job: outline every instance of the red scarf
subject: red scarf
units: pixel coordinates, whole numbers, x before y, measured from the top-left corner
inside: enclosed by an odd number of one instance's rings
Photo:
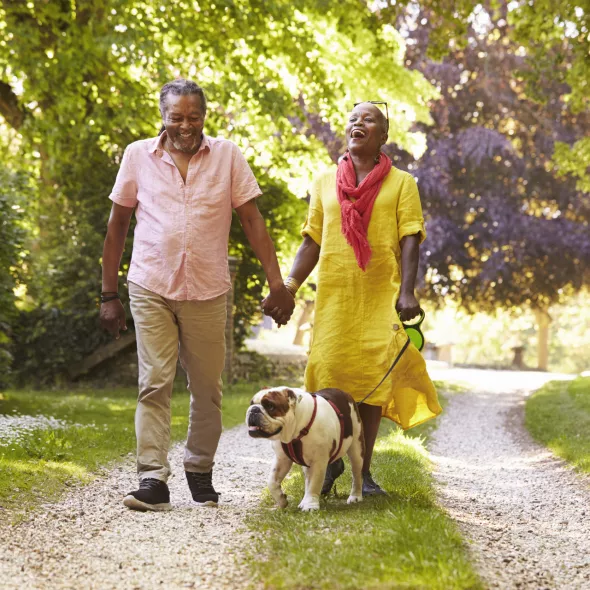
[[[374,203],[384,180],[392,167],[392,163],[389,157],[381,152],[379,161],[372,170],[357,187],[356,182],[356,174],[352,160],[349,154],[343,157],[338,164],[336,180],[337,197],[341,207],[342,231],[349,245],[353,248],[359,267],[364,271],[371,258],[371,249],[367,237],[368,228]],[[353,198],[357,200],[353,202],[348,199]]]

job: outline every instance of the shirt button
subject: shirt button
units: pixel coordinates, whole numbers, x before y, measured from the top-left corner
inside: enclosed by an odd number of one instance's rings
[[[398,324],[393,324],[393,329],[394,331],[398,331],[400,327],[399,326]]]

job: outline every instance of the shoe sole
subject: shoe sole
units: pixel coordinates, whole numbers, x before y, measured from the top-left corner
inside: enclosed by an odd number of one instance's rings
[[[218,503],[214,501],[208,501],[202,502],[194,501],[198,506],[205,507],[217,507]]]
[[[142,511],[153,511],[157,512],[162,511],[169,511],[173,509],[170,503],[149,504],[141,501],[131,495],[124,497],[123,504],[127,507],[133,510]]]

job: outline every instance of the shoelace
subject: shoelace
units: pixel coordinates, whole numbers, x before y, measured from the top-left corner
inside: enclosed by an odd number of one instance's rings
[[[151,490],[155,488],[160,487],[163,482],[157,479],[153,478],[147,478],[141,480],[139,486],[140,489]]]
[[[207,473],[190,472],[189,477],[196,483],[200,486],[207,487],[212,487],[212,476],[211,472]]]

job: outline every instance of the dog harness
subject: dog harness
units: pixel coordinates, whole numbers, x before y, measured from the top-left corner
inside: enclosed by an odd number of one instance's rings
[[[308,467],[303,458],[303,451],[302,438],[307,435],[315,420],[317,412],[317,394],[312,394],[314,402],[314,406],[311,418],[308,424],[302,429],[297,437],[288,443],[282,443],[282,447],[284,452],[293,462],[303,466]],[[344,433],[344,415],[332,401],[324,398],[332,407],[336,413],[338,417],[340,425],[340,438],[338,446],[336,450],[329,459],[329,463],[333,463],[340,452],[343,443]]]

